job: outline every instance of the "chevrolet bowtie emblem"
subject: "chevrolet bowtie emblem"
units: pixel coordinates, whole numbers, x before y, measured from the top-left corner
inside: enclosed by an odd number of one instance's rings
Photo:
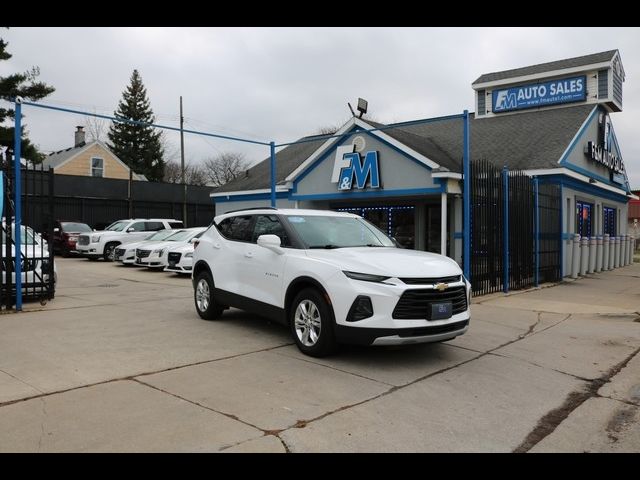
[[[434,288],[439,291],[443,291],[447,289],[448,288],[448,284],[446,283],[437,283]]]

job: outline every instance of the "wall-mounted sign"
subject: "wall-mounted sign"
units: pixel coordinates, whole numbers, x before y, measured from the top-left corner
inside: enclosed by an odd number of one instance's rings
[[[493,90],[492,95],[492,111],[496,113],[522,109],[542,107],[550,105],[581,101],[586,99],[586,76],[579,76],[533,84],[512,87],[505,89]]]
[[[585,151],[586,155],[592,160],[603,165],[614,172],[614,180],[617,180],[617,183],[624,183],[624,178],[623,174],[625,170],[624,164],[621,157],[613,153],[613,145],[614,145],[612,125],[608,114],[601,113],[599,118],[598,141],[596,142],[589,141],[586,146]]]
[[[338,183],[338,190],[351,190],[355,182],[356,188],[361,189],[365,188],[369,182],[369,188],[380,188],[380,181],[378,155],[378,151],[370,151],[365,153],[364,160],[359,153],[354,151],[354,145],[339,146],[336,151],[331,182]]]

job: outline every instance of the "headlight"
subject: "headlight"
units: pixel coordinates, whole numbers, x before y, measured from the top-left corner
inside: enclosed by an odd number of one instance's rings
[[[156,254],[163,254],[161,253],[165,250],[162,248],[157,249],[153,250],[153,253]]]
[[[100,235],[95,235],[91,237],[92,244],[93,243],[99,242],[99,241],[101,237]]]
[[[193,252],[188,252],[190,253],[185,254],[185,258],[192,258],[194,254]]]
[[[349,278],[357,280],[373,282],[382,282],[392,277],[384,276],[369,274],[360,273],[347,271],[342,272]]]

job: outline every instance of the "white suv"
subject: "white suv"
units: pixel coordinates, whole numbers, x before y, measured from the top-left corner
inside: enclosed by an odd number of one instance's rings
[[[383,232],[357,215],[320,210],[276,209],[262,208],[228,213],[215,218],[211,227],[201,236],[195,249],[192,276],[196,310],[202,319],[217,319],[229,305],[268,317],[289,326],[297,346],[303,353],[313,356],[323,356],[333,352],[338,343],[355,343],[369,345],[387,345],[441,341],[451,339],[466,332],[469,324],[471,286],[454,260],[438,254],[397,248]]]
[[[104,230],[80,235],[75,249],[82,255],[92,260],[94,260],[102,256],[105,260],[110,261],[114,259],[115,249],[118,245],[143,240],[151,233],[158,230],[182,228],[182,221],[173,219],[129,219],[127,220],[120,220],[113,223]]]

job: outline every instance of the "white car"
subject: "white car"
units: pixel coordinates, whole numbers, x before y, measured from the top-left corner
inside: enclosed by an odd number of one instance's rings
[[[173,272],[179,274],[191,274],[193,262],[193,258],[195,247],[194,245],[199,237],[203,233],[197,235],[188,243],[169,248],[166,256],[167,264],[163,270],[167,272]]]
[[[171,230],[161,230],[148,235],[144,240],[136,242],[132,242],[120,245],[115,249],[114,256],[114,260],[122,263],[126,265],[134,264],[135,260],[135,254],[136,248],[163,240],[176,233],[177,230],[169,229]]]
[[[357,215],[320,210],[276,209],[263,208],[233,212],[218,216],[199,240],[194,252],[192,277],[196,310],[202,319],[216,319],[230,306],[268,317],[289,326],[297,346],[303,353],[313,356],[323,356],[333,352],[338,343],[355,343],[369,345],[385,345],[443,341],[465,333],[469,324],[471,286],[454,260],[438,254],[398,248],[383,232]]]
[[[36,232],[30,227],[22,225],[21,230],[21,272],[22,290],[24,298],[40,298],[47,295],[52,299],[57,281],[57,270],[54,259],[47,248],[48,244],[43,240],[41,235]],[[7,285],[8,259],[5,255],[6,235],[6,224],[2,223],[0,244],[2,248],[0,255],[1,285]],[[11,266],[11,282],[14,292],[16,279],[15,270],[15,259],[16,251],[14,242],[15,234],[15,224],[12,225]]]
[[[113,223],[104,230],[80,235],[75,249],[82,255],[92,260],[102,257],[108,261],[112,261],[115,249],[118,245],[142,240],[152,232],[167,229],[182,228],[182,221],[173,219],[129,219],[127,220],[120,220]]]
[[[145,245],[136,249],[135,266],[145,266],[151,268],[164,268],[167,264],[167,258],[166,253],[168,249],[178,244],[182,245],[189,242],[194,237],[204,232],[205,228],[199,227],[186,229],[176,230],[174,234],[162,241]]]

